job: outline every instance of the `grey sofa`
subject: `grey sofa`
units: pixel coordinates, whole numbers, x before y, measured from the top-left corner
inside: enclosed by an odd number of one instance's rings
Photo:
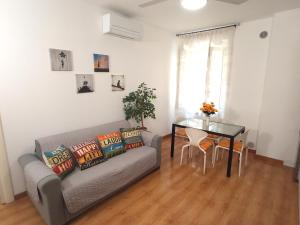
[[[61,144],[68,146],[81,143],[87,139],[94,138],[98,135],[118,130],[121,128],[127,128],[131,125],[126,121],[119,121],[89,128],[65,133],[42,138],[36,140],[36,153],[26,154],[19,158],[19,163],[23,169],[26,184],[27,192],[36,208],[44,220],[49,225],[61,225],[66,223],[96,204],[105,200],[115,194],[121,191],[153,171],[160,168],[161,154],[161,137],[148,132],[143,131],[142,134],[145,146],[131,150],[123,154],[114,157],[102,163],[88,169],[82,171],[77,168],[72,173],[62,180],[47,167],[41,160],[41,155],[43,151],[55,148]]]

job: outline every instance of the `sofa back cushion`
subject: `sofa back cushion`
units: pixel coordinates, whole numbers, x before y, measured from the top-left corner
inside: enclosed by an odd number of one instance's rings
[[[37,155],[41,160],[42,158],[42,153],[50,149],[54,149],[58,146],[63,144],[65,146],[70,147],[74,145],[79,144],[89,139],[93,139],[96,140],[97,135],[112,132],[120,129],[121,128],[129,128],[130,126],[129,122],[125,120],[121,121],[119,121],[105,124],[96,126],[94,127],[77,130],[63,133],[46,137],[40,138],[35,141],[36,147],[35,145],[35,150]]]

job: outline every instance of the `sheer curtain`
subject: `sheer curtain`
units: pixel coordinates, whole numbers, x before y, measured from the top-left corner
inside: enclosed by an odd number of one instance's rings
[[[219,110],[218,117],[223,118],[224,114],[228,87],[229,83],[229,76],[231,61],[233,39],[235,31],[235,26],[211,31],[184,35],[178,37],[179,45],[178,76],[177,96],[176,107],[176,119],[190,118],[200,113],[199,109],[203,102],[214,102],[218,110]]]

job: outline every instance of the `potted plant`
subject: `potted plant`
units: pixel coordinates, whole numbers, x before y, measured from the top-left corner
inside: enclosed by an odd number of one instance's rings
[[[155,107],[152,100],[156,99],[156,96],[154,92],[157,89],[153,88],[148,88],[146,84],[144,82],[139,85],[137,90],[129,93],[128,96],[124,97],[122,101],[124,105],[123,107],[125,114],[126,120],[133,119],[135,119],[136,122],[141,124],[141,129],[146,129],[144,126],[144,119],[148,118],[152,118],[154,119],[156,118],[155,113]]]

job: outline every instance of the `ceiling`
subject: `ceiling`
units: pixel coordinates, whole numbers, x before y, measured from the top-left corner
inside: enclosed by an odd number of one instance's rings
[[[212,26],[222,25],[231,23],[242,22],[256,19],[268,17],[277,12],[296,8],[300,8],[300,0],[252,0],[240,5],[234,5],[213,0],[208,0],[208,3],[206,7],[197,11],[188,11],[183,9],[180,5],[180,0],[170,0],[145,8],[138,7],[139,4],[143,3],[148,0],[85,0],[97,4],[104,8],[132,17],[136,17],[147,23],[161,27],[172,32],[181,32],[201,28],[206,28]]]

